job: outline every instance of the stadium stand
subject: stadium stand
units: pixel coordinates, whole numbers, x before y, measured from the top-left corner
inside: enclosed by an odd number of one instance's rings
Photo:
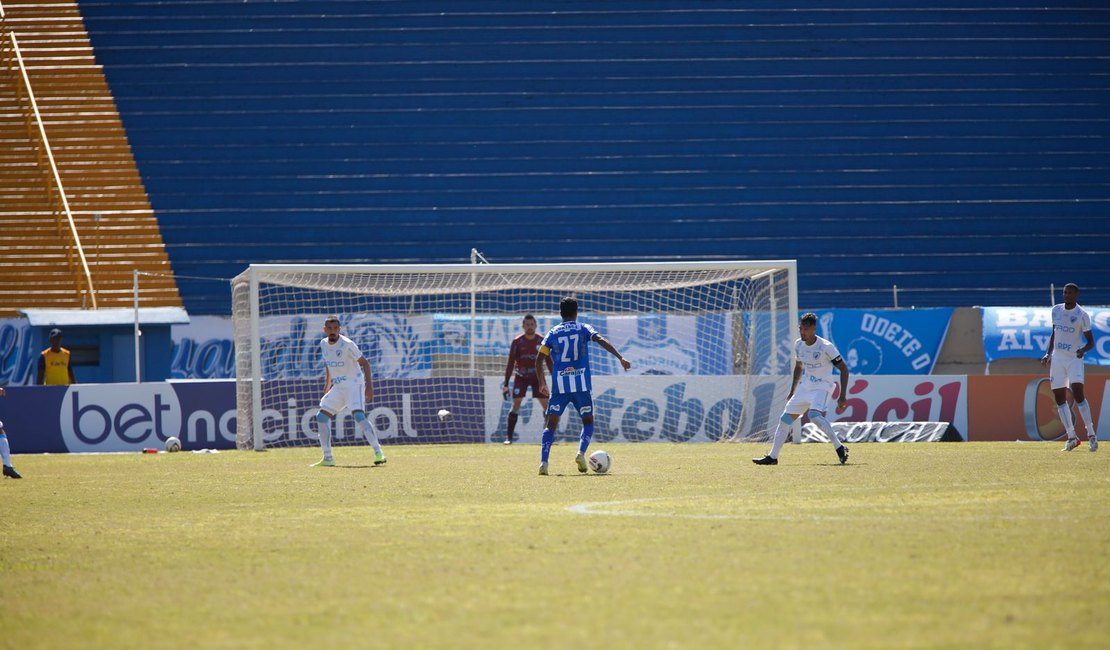
[[[0,316],[15,316],[21,308],[92,307],[94,296],[98,307],[131,307],[134,301],[133,270],[154,274],[140,282],[140,305],[144,307],[182,306],[163,243],[101,67],[97,65],[74,0],[56,0],[49,2],[18,3],[6,2],[0,7],[0,201]],[[35,113],[37,107],[90,271],[85,276]],[[96,295],[88,292],[89,277]]]
[[[1029,0],[958,3],[861,0],[848,9],[813,0],[745,2],[665,0],[539,3],[435,0],[364,1],[336,0],[126,2],[90,0],[79,2],[99,62],[103,64],[177,274],[230,277],[252,262],[463,262],[475,246],[493,261],[798,258],[804,308],[893,306],[892,286],[899,286],[901,306],[1037,305],[1047,303],[1049,283],[1078,282],[1092,300],[1110,290],[1110,177],[1106,161],[1110,152],[1110,8]],[[181,290],[190,313],[229,313],[227,287],[210,283]]]

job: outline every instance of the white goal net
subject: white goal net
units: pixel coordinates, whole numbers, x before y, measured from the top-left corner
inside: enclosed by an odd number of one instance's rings
[[[559,299],[570,294],[579,300],[579,320],[591,324],[632,363],[632,370],[623,373],[613,357],[598,346],[592,348],[595,442],[764,440],[789,389],[791,368],[789,356],[797,319],[796,265],[791,261],[578,264],[320,265],[252,265],[232,281],[237,374],[238,442],[241,449],[258,449],[319,444],[314,422],[325,379],[319,344],[327,316],[338,316],[344,334],[356,343],[372,367],[374,396],[365,411],[383,444],[502,442],[511,403],[501,392],[511,340],[520,333],[523,315],[535,315],[540,336],[559,322]],[[539,442],[544,423],[539,403],[528,394],[520,408],[515,433],[520,442]],[[367,444],[346,411],[333,424],[333,444]],[[576,441],[582,424],[572,409],[561,420],[556,440]]]

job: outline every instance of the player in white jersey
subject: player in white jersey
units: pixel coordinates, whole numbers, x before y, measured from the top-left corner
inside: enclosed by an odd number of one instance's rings
[[[0,457],[3,467],[2,473],[4,477],[8,477],[14,479],[22,479],[21,475],[16,471],[12,465],[9,442],[2,421],[0,421]],[[0,386],[0,397],[4,396],[6,392],[4,388]]]
[[[1052,332],[1046,353],[1041,360],[1042,365],[1050,367],[1050,384],[1056,401],[1059,414],[1068,438],[1063,452],[1070,451],[1079,445],[1071,410],[1067,402],[1067,391],[1070,385],[1075,404],[1083,418],[1090,449],[1093,453],[1098,447],[1097,434],[1094,427],[1090,407],[1084,396],[1084,354],[1095,346],[1090,316],[1077,302],[1079,287],[1073,283],[1067,283],[1063,292],[1064,302],[1053,306],[1051,313]]]
[[[372,425],[365,415],[365,404],[373,399],[372,373],[369,363],[352,339],[340,334],[340,323],[337,317],[329,315],[324,324],[325,337],[320,342],[321,356],[325,366],[325,379],[324,394],[319,404],[320,409],[316,417],[324,457],[312,466],[335,467],[331,444],[331,421],[345,408],[349,409],[358,429],[364,434],[375,452],[375,465],[386,464],[386,459]]]
[[[842,413],[847,407],[846,397],[849,371],[834,343],[816,335],[817,317],[815,313],[805,313],[800,319],[799,330],[800,338],[795,341],[794,348],[795,364],[792,387],[785,407],[775,431],[771,450],[768,455],[752,460],[757,465],[776,465],[782,447],[793,424],[803,412],[807,412],[808,419],[827,435],[833,444],[841,464],[847,463],[849,449],[840,442],[826,416],[834,385],[832,369],[837,368],[840,374],[840,391],[835,412]]]

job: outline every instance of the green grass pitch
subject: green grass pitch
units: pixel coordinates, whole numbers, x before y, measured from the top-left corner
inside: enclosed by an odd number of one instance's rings
[[[1110,630],[1110,451],[1061,453],[1058,443],[854,444],[850,464],[840,467],[830,445],[787,446],[777,468],[751,465],[765,445],[608,445],[615,463],[609,475],[577,474],[571,444],[553,448],[551,477],[537,476],[538,447],[491,445],[387,447],[389,465],[374,468],[369,448],[337,448],[337,469],[307,467],[319,454],[313,449],[205,454],[16,456],[24,481],[0,481],[0,648],[578,647],[671,648],[1108,647]]]

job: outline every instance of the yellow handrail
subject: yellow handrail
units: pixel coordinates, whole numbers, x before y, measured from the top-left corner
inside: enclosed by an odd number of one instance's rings
[[[15,60],[27,94],[42,145],[42,151],[46,154],[49,164],[50,173],[57,189],[60,206],[66,217],[84,277],[93,310],[97,308],[96,293],[87,260],[83,250],[72,213],[70,209],[54,156],[47,137],[44,125],[23,59],[16,35],[13,30],[7,30],[3,5],[0,3],[0,23],[8,33]]]

